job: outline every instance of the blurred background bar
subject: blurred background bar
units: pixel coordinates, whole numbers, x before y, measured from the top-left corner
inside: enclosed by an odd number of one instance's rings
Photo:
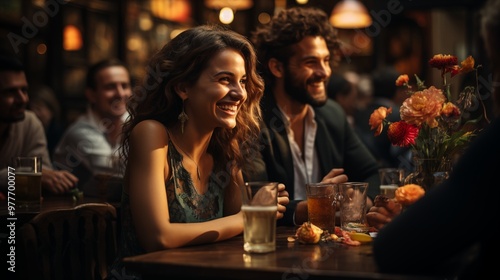
[[[52,87],[62,107],[61,115],[66,124],[70,124],[76,116],[85,110],[84,83],[87,66],[103,58],[116,57],[124,61],[129,68],[133,82],[142,79],[145,64],[152,54],[182,30],[204,23],[216,23],[223,24],[248,37],[261,24],[267,23],[274,14],[282,9],[295,6],[314,7],[320,8],[328,14],[333,25],[338,27],[339,36],[342,41],[342,61],[334,71],[340,73],[353,72],[362,75],[384,65],[394,66],[401,73],[415,73],[424,78],[427,84],[435,84],[439,79],[439,71],[430,71],[426,64],[432,55],[440,53],[457,55],[459,61],[472,54],[478,63],[488,68],[479,32],[478,11],[484,0],[383,0],[149,0],[125,0],[121,1],[105,0],[3,0],[0,4],[0,25],[1,47],[17,54],[25,64],[30,87],[40,84]],[[361,11],[365,21],[352,26],[353,11]],[[346,10],[352,14],[345,17]],[[487,81],[487,71],[484,76]]]

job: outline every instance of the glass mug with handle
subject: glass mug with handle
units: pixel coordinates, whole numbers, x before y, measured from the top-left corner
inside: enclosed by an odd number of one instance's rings
[[[308,221],[318,227],[331,233],[334,233],[335,227],[335,222],[337,203],[339,198],[338,195],[338,188],[337,184],[331,183],[308,183],[306,186],[306,190],[308,214]]]

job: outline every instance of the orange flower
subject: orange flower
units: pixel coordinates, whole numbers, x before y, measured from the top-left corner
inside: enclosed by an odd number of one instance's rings
[[[441,113],[441,114],[449,118],[459,118],[461,113],[459,108],[454,104],[451,102],[447,102],[447,104],[446,102],[442,108]]]
[[[473,70],[474,70],[474,66],[475,62],[473,57],[471,55],[461,62],[461,66],[455,66],[451,71],[451,77],[453,77],[458,74],[463,73],[467,73]]]
[[[387,125],[387,136],[392,145],[404,147],[409,146],[413,148],[412,152],[419,157],[424,158],[449,159],[466,147],[470,141],[476,134],[476,128],[468,124],[469,114],[463,114],[473,106],[474,101],[478,100],[483,108],[483,115],[471,121],[477,122],[482,116],[489,123],[484,104],[477,94],[480,93],[472,86],[466,86],[460,93],[458,100],[454,100],[450,90],[451,84],[447,82],[446,74],[450,73],[451,77],[458,74],[476,70],[476,84],[477,82],[477,69],[481,65],[475,66],[474,58],[470,56],[457,65],[457,56],[438,54],[429,59],[429,65],[440,70],[442,82],[438,88],[433,86],[427,87],[418,75],[414,75],[416,82],[417,91],[413,90],[407,74],[400,75],[395,82],[396,87],[402,86],[406,88],[406,92],[409,96],[400,107],[400,113],[401,121],[393,123],[385,118],[390,111],[383,107],[376,109],[370,117],[369,123],[375,135],[379,136]],[[433,166],[427,166],[428,171],[436,171]]]
[[[413,125],[407,123],[403,121],[401,121],[390,124],[388,128],[387,135],[392,145],[403,147],[415,144],[415,140],[417,137],[419,132],[419,128]]]
[[[425,191],[421,186],[414,184],[407,184],[396,189],[395,194],[395,198],[400,204],[404,206],[408,206],[412,204],[422,197],[425,193]]]
[[[380,107],[378,109],[374,110],[374,111],[371,115],[369,121],[370,128],[371,130],[375,130],[375,136],[376,136],[380,135],[383,129],[383,121],[387,116],[388,114],[392,113],[392,108]]]
[[[400,75],[397,79],[395,83],[396,85],[397,86],[402,86],[408,83],[409,82],[409,78],[407,74],[402,74],[404,75]]]
[[[461,62],[461,73],[466,73],[471,71],[474,70],[475,61],[473,57],[472,56],[468,56],[465,60]]]
[[[434,57],[429,60],[429,65],[432,67],[439,69],[445,69],[453,66],[456,65],[458,60],[456,56],[438,54],[433,56]]]
[[[440,114],[445,98],[441,90],[432,86],[427,89],[415,93],[405,100],[402,105],[400,111],[401,119],[410,124],[420,127],[424,122],[432,128],[436,127],[438,124],[436,119]]]
[[[456,65],[453,66],[448,68],[447,68],[445,72],[449,72],[451,73],[451,77],[453,77],[458,74],[459,74],[461,70],[460,66]]]

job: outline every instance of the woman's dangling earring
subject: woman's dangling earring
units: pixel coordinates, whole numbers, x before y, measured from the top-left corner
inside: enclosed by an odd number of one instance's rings
[[[187,114],[185,113],[184,108],[184,101],[186,100],[183,100],[182,109],[181,113],[178,115],[178,119],[181,123],[181,132],[183,135],[184,131],[184,126],[186,121],[190,119],[189,118]]]

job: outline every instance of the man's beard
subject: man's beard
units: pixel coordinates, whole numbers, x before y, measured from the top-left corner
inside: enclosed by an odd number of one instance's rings
[[[285,67],[284,88],[287,94],[293,99],[303,104],[308,104],[314,107],[318,107],[322,106],[326,103],[327,99],[325,93],[325,98],[322,100],[314,99],[311,95],[307,90],[306,86],[299,83],[297,79],[294,79],[292,74],[287,67]]]

